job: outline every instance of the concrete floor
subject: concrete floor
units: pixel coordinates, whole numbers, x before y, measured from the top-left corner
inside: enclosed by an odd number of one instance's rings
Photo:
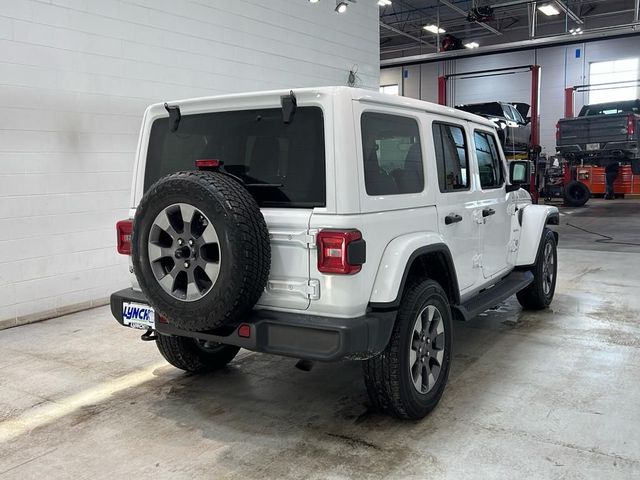
[[[205,376],[189,376],[165,364],[152,344],[139,342],[137,332],[118,327],[106,307],[0,332],[0,479],[57,478],[213,478],[217,479],[470,478],[640,478],[640,247],[593,242],[601,237],[569,227],[566,222],[614,237],[616,241],[639,241],[640,227],[639,203],[591,201],[588,208],[562,212],[559,284],[552,309],[537,313],[522,313],[514,299],[466,324],[455,323],[455,350],[450,382],[438,409],[421,422],[404,422],[369,412],[358,363],[318,365],[308,374],[294,368],[295,360],[243,352],[225,371]]]

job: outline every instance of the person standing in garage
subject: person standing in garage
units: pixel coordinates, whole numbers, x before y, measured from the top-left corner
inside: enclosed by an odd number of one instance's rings
[[[615,199],[614,187],[614,183],[617,178],[619,171],[619,165],[618,161],[613,160],[605,167],[606,185],[606,190],[605,199]]]

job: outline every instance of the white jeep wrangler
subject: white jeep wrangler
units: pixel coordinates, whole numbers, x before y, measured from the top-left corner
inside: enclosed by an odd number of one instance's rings
[[[444,391],[452,356],[451,318],[467,320],[514,294],[525,309],[547,308],[554,296],[557,264],[557,235],[546,227],[559,221],[556,207],[531,205],[530,195],[518,185],[528,180],[528,162],[506,164],[493,123],[478,116],[425,102],[341,86],[223,96],[152,105],[145,113],[134,172],[130,219],[118,223],[118,252],[131,255],[131,288],[112,294],[111,311],[120,324],[147,330],[142,339],[155,340],[160,352],[173,366],[195,373],[224,367],[241,348],[313,361],[362,360],[368,393],[376,408],[404,418],[421,418],[434,408]]]

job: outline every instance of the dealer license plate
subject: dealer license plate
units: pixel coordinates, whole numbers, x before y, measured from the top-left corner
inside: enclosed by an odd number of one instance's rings
[[[146,330],[155,328],[155,314],[154,309],[147,305],[137,303],[123,302],[122,312],[124,325],[137,329],[142,329]]]
[[[600,148],[600,144],[598,143],[588,143],[586,146],[586,150],[588,151],[592,151],[599,150]]]

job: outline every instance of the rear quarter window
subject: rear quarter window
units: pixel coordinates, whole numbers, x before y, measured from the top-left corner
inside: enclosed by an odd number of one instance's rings
[[[262,109],[212,113],[182,116],[177,132],[169,132],[169,118],[155,120],[151,128],[146,164],[144,187],[146,191],[151,185],[164,176],[179,171],[194,170],[196,159],[215,159],[223,162],[225,170],[242,181],[261,207],[292,207],[309,208],[326,206],[326,192],[324,123],[322,110],[318,107],[299,107],[291,123],[283,123],[281,109]]]
[[[367,194],[371,196],[380,195],[391,195],[417,193],[424,191],[424,170],[419,129],[417,121],[413,118],[374,112],[364,112],[361,117],[362,142],[365,184]]]

